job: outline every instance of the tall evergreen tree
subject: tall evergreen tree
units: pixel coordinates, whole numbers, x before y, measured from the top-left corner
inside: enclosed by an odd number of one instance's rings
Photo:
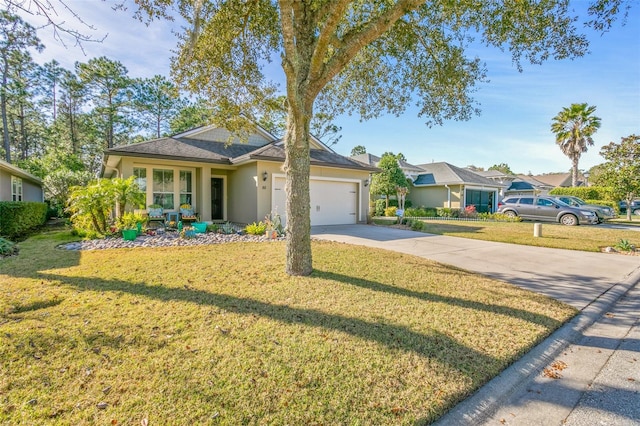
[[[140,127],[152,130],[154,136],[158,138],[169,132],[169,121],[180,109],[183,103],[179,95],[179,91],[173,83],[163,76],[155,75],[154,77],[136,80],[133,85],[133,105],[140,118]]]
[[[125,66],[118,62],[104,57],[94,58],[85,63],[76,63],[76,71],[81,82],[85,84],[92,95],[96,122],[103,131],[105,148],[113,148],[118,130],[127,130],[129,125],[125,110],[129,105],[130,90],[132,83]]]
[[[24,55],[31,48],[40,51],[44,48],[37,37],[35,29],[18,16],[3,10],[0,13],[0,113],[2,121],[3,139],[3,146],[5,153],[5,158],[7,162],[11,163],[11,142],[8,118],[8,95],[12,74],[16,67],[23,66]]]

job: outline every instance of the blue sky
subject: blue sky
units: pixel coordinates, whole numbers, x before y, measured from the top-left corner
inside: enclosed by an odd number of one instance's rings
[[[599,155],[600,147],[612,141],[619,142],[621,137],[640,133],[640,9],[636,4],[623,27],[618,23],[605,35],[584,29],[590,42],[591,54],[574,60],[550,61],[540,65],[525,65],[521,74],[512,63],[510,54],[494,48],[484,48],[475,52],[487,64],[489,83],[480,85],[474,97],[480,104],[483,113],[465,122],[451,121],[429,129],[411,108],[400,117],[388,116],[362,123],[357,116],[340,117],[336,124],[342,127],[342,139],[332,148],[346,156],[355,145],[364,145],[368,152],[379,155],[387,151],[402,152],[411,163],[418,164],[443,161],[462,167],[470,165],[487,168],[495,164],[507,163],[515,173],[543,173],[568,171],[571,166],[570,160],[557,147],[554,136],[549,129],[551,120],[563,107],[582,102],[597,106],[596,115],[602,119],[602,126],[594,136],[595,144],[580,159],[580,169],[587,169],[604,161]],[[156,74],[169,75],[171,50],[177,45],[171,22],[155,22],[147,26],[131,18],[132,11],[112,11],[113,1],[101,2],[94,0],[70,0],[66,3],[95,29],[82,28],[80,23],[58,11],[61,19],[98,39],[107,35],[103,43],[83,43],[85,54],[68,38],[66,48],[55,40],[50,30],[42,29],[37,33],[47,48],[40,54],[34,54],[35,61],[43,63],[55,58],[66,68],[72,69],[75,61],[85,62],[94,57],[103,56],[118,60],[126,66],[131,77],[150,77]],[[583,8],[586,2],[581,0],[573,4]],[[126,3],[133,8],[133,0]]]

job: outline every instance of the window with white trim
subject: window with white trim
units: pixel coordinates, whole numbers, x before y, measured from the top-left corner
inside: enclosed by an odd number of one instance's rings
[[[165,209],[169,209],[170,210],[175,208],[174,201],[174,171],[171,169],[153,169],[153,203],[160,205]]]
[[[135,177],[135,183],[137,184],[139,188],[142,192],[146,192],[147,187],[146,168],[142,168],[134,167],[133,169],[133,173]]]
[[[192,200],[192,172],[190,171],[180,170],[180,205],[184,204],[188,204],[193,205]]]
[[[18,177],[12,175],[11,179],[12,197],[12,201],[23,201],[23,190],[22,179]]]

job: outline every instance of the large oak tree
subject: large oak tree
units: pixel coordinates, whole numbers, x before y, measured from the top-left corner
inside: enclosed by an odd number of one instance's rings
[[[189,24],[181,35],[174,71],[176,77],[190,89],[215,102],[218,121],[233,131],[242,128],[242,117],[253,118],[249,112],[276,94],[276,84],[267,74],[269,62],[278,56],[284,73],[284,87],[287,99],[287,123],[285,139],[286,209],[288,229],[286,271],[293,275],[311,274],[309,173],[310,169],[309,130],[316,99],[322,93],[336,111],[358,112],[365,120],[383,113],[400,114],[414,100],[427,124],[441,123],[445,119],[467,119],[479,111],[471,96],[477,82],[485,79],[484,67],[478,58],[468,58],[465,50],[475,38],[486,44],[508,49],[519,69],[524,60],[534,63],[583,55],[587,49],[586,38],[578,33],[568,0],[471,1],[447,0],[348,1],[344,0],[256,0],[246,1],[224,0],[197,1],[181,0],[135,0],[140,7],[139,15],[152,19],[171,16],[176,9]],[[594,25],[608,26],[619,10],[623,0],[593,2]]]

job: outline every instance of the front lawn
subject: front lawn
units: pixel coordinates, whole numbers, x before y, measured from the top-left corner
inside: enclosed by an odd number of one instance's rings
[[[623,238],[640,248],[640,232],[616,229],[609,229],[599,225],[568,226],[552,223],[542,223],[542,237],[533,237],[534,222],[528,222],[461,221],[453,220],[446,221],[431,220],[423,220],[424,226],[422,232],[442,235],[534,246],[596,252],[600,252],[603,247],[615,247]]]
[[[313,242],[315,272],[309,277],[285,276],[283,242],[245,243],[190,247],[123,249],[78,252],[57,250],[54,246],[71,237],[53,232],[20,242],[20,256],[0,259],[0,423],[16,425],[46,424],[155,425],[234,424],[410,424],[431,422],[493,377],[576,313],[573,309],[558,302],[497,281],[407,255],[335,243]]]

